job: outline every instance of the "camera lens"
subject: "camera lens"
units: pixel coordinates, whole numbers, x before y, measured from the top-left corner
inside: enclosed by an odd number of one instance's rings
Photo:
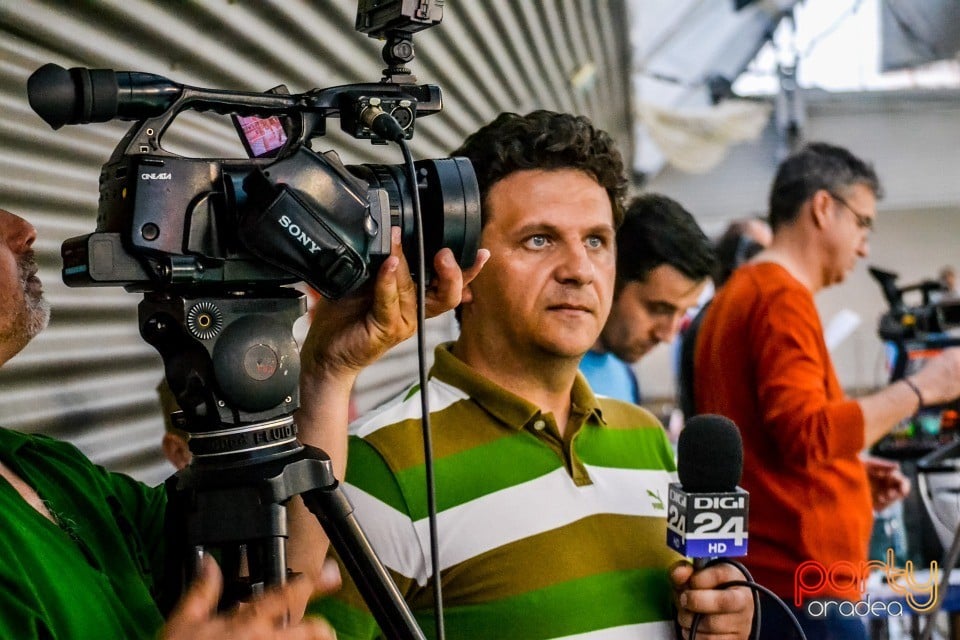
[[[473,266],[480,241],[480,194],[472,164],[466,158],[447,158],[443,159],[426,159],[415,162],[417,185],[420,196],[427,275],[429,281],[433,256],[443,248],[449,247],[462,268]],[[416,265],[412,263],[416,242],[412,195],[404,165],[366,165],[346,166],[350,172],[363,179],[373,188],[384,189],[388,194],[392,225],[401,227],[403,248],[416,278]]]

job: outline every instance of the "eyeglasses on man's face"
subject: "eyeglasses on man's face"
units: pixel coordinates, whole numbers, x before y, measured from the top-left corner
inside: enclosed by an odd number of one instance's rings
[[[857,227],[868,232],[872,232],[874,229],[874,218],[860,213],[852,207],[849,204],[843,197],[832,191],[827,190],[827,193],[835,200],[854,215]]]

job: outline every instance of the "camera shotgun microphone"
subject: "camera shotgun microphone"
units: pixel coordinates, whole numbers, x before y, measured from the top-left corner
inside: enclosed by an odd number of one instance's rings
[[[742,473],[743,463],[742,441],[737,427],[730,419],[719,415],[706,414],[695,416],[688,420],[679,437],[677,460],[679,482],[669,484],[667,546],[685,556],[693,558],[695,568],[702,568],[709,559],[721,557],[741,557],[747,554],[748,535],[747,530],[748,493],[737,486]]]

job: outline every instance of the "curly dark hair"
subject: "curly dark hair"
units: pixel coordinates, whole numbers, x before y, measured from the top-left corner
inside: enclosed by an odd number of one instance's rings
[[[842,194],[847,189],[857,184],[862,184],[872,192],[878,200],[883,196],[879,179],[872,165],[860,159],[845,148],[821,142],[811,142],[784,160],[778,168],[769,197],[769,222],[774,232],[780,227],[791,223],[796,219],[803,204],[819,190]]]
[[[514,113],[502,113],[494,120],[469,136],[451,155],[467,157],[473,164],[480,190],[481,202],[485,202],[490,190],[495,183],[516,171],[527,170],[578,169],[593,177],[607,192],[612,206],[615,226],[619,226],[623,218],[623,200],[628,186],[622,157],[613,140],[605,131],[595,128],[589,118],[539,109],[524,116]],[[486,216],[482,214],[482,221],[486,224]]]

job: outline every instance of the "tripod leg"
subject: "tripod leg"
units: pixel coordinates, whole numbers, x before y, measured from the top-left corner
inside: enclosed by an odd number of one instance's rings
[[[249,577],[245,574],[246,564],[245,545],[227,545],[222,548],[219,562],[223,578],[223,592],[221,598],[221,607],[228,607],[238,602],[248,600],[251,595],[251,591]]]
[[[330,487],[309,490],[301,494],[305,505],[318,518],[333,546],[337,551],[384,634],[389,640],[425,640],[423,633],[406,603],[389,574],[377,557],[353,514],[353,507],[337,484]]]
[[[265,553],[264,564],[264,576],[266,584],[273,585],[282,585],[286,583],[287,573],[286,550],[286,539],[282,537],[274,537],[265,543],[264,548]]]
[[[302,447],[295,454],[260,463],[226,469],[215,466],[188,467],[191,473],[168,483],[167,534],[179,552],[175,556],[185,561],[174,571],[168,571],[169,596],[178,597],[182,591],[184,572],[199,575],[198,552],[206,546],[223,551],[237,544],[246,544],[250,592],[254,594],[267,587],[285,583],[287,574],[286,561],[286,501],[299,494],[308,509],[316,516],[354,581],[386,638],[390,640],[427,640],[389,574],[377,557],[353,514],[353,508],[334,477],[328,455],[317,449]],[[232,592],[225,583],[225,595]]]

